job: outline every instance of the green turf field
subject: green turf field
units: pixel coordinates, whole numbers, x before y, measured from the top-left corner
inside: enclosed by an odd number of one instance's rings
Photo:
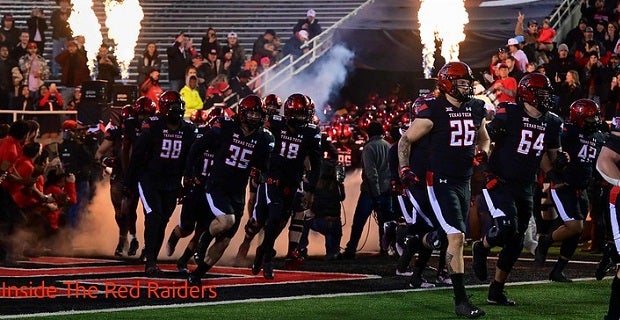
[[[177,319],[289,319],[293,320],[308,319],[446,319],[455,318],[451,300],[452,294],[451,290],[434,290],[428,291],[376,294],[322,298],[310,298],[280,301],[250,302],[188,307],[160,308],[156,309],[93,313],[85,314],[44,317],[48,319]],[[517,307],[486,306],[486,288],[469,289],[473,302],[484,307],[487,314],[486,319],[552,319],[575,320],[602,319],[606,311],[610,289],[610,279],[600,281],[586,281],[569,284],[551,283],[520,285],[507,288],[508,296],[517,301]]]

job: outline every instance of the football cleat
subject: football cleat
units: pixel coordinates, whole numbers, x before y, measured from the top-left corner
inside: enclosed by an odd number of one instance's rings
[[[116,247],[114,255],[120,257],[123,255],[124,248],[127,244],[127,242],[126,238],[122,237],[118,239],[120,240],[119,241]]]
[[[300,268],[303,265],[304,261],[304,257],[296,250],[292,250],[294,251],[289,252],[285,258],[284,267],[287,270],[296,270]]]
[[[177,269],[179,273],[184,274],[186,275],[190,273],[189,269],[188,268],[186,263],[181,262],[177,262]]]
[[[490,290],[487,298],[487,302],[490,304],[498,305],[503,306],[514,306],[516,305],[515,301],[508,298],[503,291],[496,291]]]
[[[153,278],[162,276],[163,274],[162,270],[156,266],[150,266],[152,267],[148,267],[145,269],[145,273],[146,277]]]
[[[398,269],[400,268],[396,268],[396,275],[399,276],[412,276],[413,274],[413,270],[409,267],[403,270]]]
[[[127,255],[130,256],[135,256],[139,247],[139,243],[137,239],[136,240],[135,238],[130,241],[129,248],[127,252]]]
[[[268,280],[274,279],[274,275],[273,266],[272,262],[266,262],[268,263],[264,263],[262,267],[263,271],[263,275],[265,279],[270,279]]]
[[[202,282],[200,278],[192,273],[190,273],[187,279],[187,282],[189,286],[202,286]]]
[[[485,315],[486,315],[485,311],[474,305],[468,300],[467,300],[460,303],[455,306],[455,312],[457,316],[464,317],[472,319],[481,317]]]
[[[549,280],[556,282],[562,282],[569,283],[574,281],[566,277],[566,275],[562,272],[552,271],[549,276]]]
[[[437,273],[436,283],[439,284],[448,285],[452,285],[452,281],[446,269],[443,270]]]

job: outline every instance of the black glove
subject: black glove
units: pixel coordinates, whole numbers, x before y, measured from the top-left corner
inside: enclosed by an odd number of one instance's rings
[[[416,174],[415,174],[409,166],[405,166],[400,169],[399,176],[402,183],[404,187],[408,187],[412,186],[416,184],[420,181]]]
[[[404,189],[400,181],[394,179],[390,181],[390,194],[394,196],[399,196],[403,195],[403,189]]]
[[[485,188],[489,190],[490,190],[496,187],[501,181],[496,175],[489,171],[483,171],[483,175],[485,179]]]
[[[116,161],[114,157],[103,157],[101,161],[101,165],[105,167],[113,167]]]
[[[570,157],[568,153],[564,151],[558,151],[554,165],[554,167],[558,170],[563,170],[570,162]]]

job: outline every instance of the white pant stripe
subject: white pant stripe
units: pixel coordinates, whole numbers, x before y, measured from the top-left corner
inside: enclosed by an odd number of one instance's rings
[[[615,204],[611,203],[610,204],[610,217],[612,233],[613,240],[616,246],[616,250],[618,251],[618,254],[620,254],[620,228],[618,218],[618,213],[617,213]]]
[[[208,202],[210,208],[214,215],[217,217],[217,216],[226,215],[226,213],[222,211],[215,206],[213,202],[212,196],[208,193],[206,193],[206,198]]]
[[[556,188],[551,188],[550,191],[553,201],[558,212],[558,213],[564,222],[573,221],[574,221],[574,219],[569,217],[562,203],[559,198],[555,189]]]
[[[463,233],[459,229],[452,226],[447,223],[443,217],[443,214],[434,192],[434,188],[431,186],[427,186],[427,189],[431,206],[432,207],[437,219],[444,231],[448,234],[459,234]]]
[[[494,219],[497,218],[506,217],[505,213],[501,210],[495,207],[491,198],[488,192],[488,189],[482,189],[482,192],[489,211]]]
[[[144,195],[143,190],[141,186],[141,183],[138,183],[138,186],[139,196],[145,210],[146,214],[150,214],[153,210],[152,209],[146,200],[145,196]]]

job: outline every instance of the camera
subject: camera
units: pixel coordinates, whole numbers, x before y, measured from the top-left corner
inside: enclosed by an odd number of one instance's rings
[[[343,183],[345,179],[345,168],[343,164],[342,163],[338,163],[335,168],[336,172],[336,179],[338,182],[339,183]]]

